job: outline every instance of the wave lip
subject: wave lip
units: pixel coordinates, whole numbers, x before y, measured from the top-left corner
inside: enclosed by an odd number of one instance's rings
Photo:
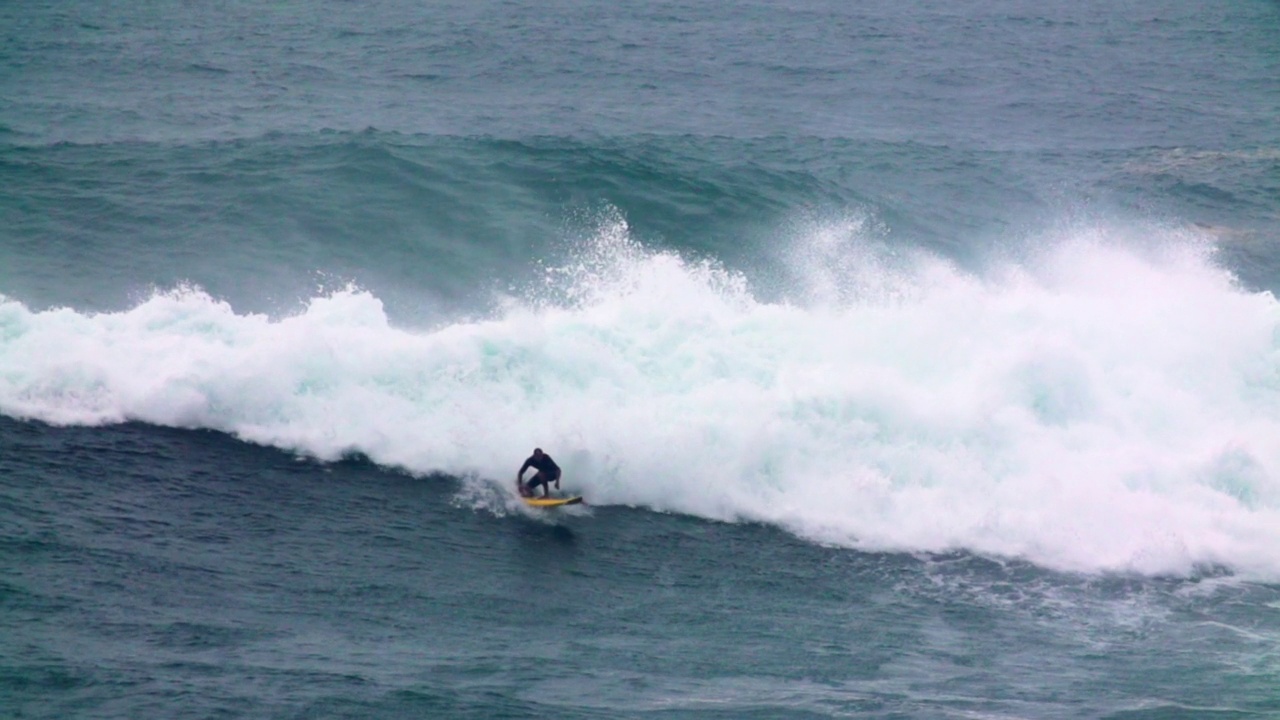
[[[34,312],[12,299],[0,302],[0,408],[6,415],[85,424],[140,420],[164,425],[211,428],[332,460],[351,450],[410,471],[505,479],[535,444],[549,449],[593,504],[627,504],[723,520],[772,522],[814,541],[871,549],[933,552],[961,548],[1081,572],[1193,573],[1206,565],[1273,579],[1280,575],[1280,403],[1276,341],[1280,309],[1271,295],[1244,291],[1200,249],[1176,237],[1153,249],[1099,228],[1071,232],[1031,259],[990,265],[979,277],[928,254],[888,253],[862,224],[820,228],[794,241],[796,287],[790,301],[762,302],[745,278],[712,262],[647,249],[632,240],[624,221],[606,218],[567,263],[545,269],[546,283],[500,305],[491,318],[416,332],[394,327],[374,294],[353,287],[312,299],[302,312],[284,319],[241,313],[193,287],[158,293],[126,312],[87,314],[68,309]],[[844,265],[821,259],[857,257]]]

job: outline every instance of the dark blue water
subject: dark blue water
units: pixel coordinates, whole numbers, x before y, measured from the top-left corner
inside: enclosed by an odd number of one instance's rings
[[[1280,209],[1280,9],[1275,4],[989,3],[980,8],[892,3],[399,3],[120,7],[67,3],[0,7],[0,716],[21,718],[772,717],[1248,718],[1280,715],[1280,322],[1277,214]],[[515,497],[511,475],[535,444],[555,455],[584,508],[531,513]]]

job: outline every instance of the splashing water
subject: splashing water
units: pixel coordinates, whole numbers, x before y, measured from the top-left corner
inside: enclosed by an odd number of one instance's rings
[[[796,302],[757,301],[743,275],[667,251],[647,251],[615,216],[588,237],[568,263],[544,269],[545,286],[524,300],[507,299],[490,319],[413,332],[393,327],[375,295],[352,286],[314,299],[294,317],[246,315],[192,287],[160,292],[124,313],[83,314],[67,308],[34,313],[15,300],[0,300],[0,412],[54,423],[97,424],[128,420],[222,430],[252,442],[296,449],[326,460],[356,450],[383,464],[468,477],[466,495],[499,504],[474,478],[502,484],[534,444],[549,448],[565,468],[567,481],[597,504],[628,504],[719,519],[773,522],[815,542],[920,552],[963,548],[1072,570],[1186,573],[1207,564],[1274,579],[1280,575],[1280,377],[1276,342],[1280,308],[1270,294],[1245,292],[1198,247],[1174,237],[1156,251],[1097,228],[1069,232],[1031,260],[992,265],[981,277],[964,273],[935,256],[884,252],[856,220],[814,230],[795,244]]]

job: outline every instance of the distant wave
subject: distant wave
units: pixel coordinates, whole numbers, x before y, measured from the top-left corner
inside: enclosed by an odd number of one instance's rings
[[[218,74],[230,74],[231,71],[221,67],[200,63],[192,63],[188,65],[188,69],[199,72]]]

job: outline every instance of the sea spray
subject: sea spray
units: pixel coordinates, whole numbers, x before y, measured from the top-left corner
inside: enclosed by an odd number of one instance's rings
[[[1269,294],[1244,291],[1204,253],[1173,236],[1162,251],[1099,227],[1057,238],[1033,256],[970,273],[925,252],[902,258],[849,225],[836,235],[858,264],[819,263],[826,276],[785,303],[756,300],[746,278],[717,264],[642,247],[617,217],[604,222],[565,264],[544,268],[547,285],[505,302],[490,318],[413,332],[391,325],[377,296],[353,286],[314,298],[298,314],[279,318],[243,313],[193,287],[159,292],[126,312],[86,314],[67,308],[34,313],[13,299],[0,302],[0,412],[67,425],[138,421],[210,429],[332,460],[354,450],[391,467],[485,479],[503,488],[529,448],[545,446],[561,461],[568,482],[597,505],[626,504],[723,520],[771,522],[815,541],[873,549],[924,551],[964,549],[1072,570],[1186,574],[1206,565],[1280,578],[1280,386],[1275,342],[1280,308]]]

